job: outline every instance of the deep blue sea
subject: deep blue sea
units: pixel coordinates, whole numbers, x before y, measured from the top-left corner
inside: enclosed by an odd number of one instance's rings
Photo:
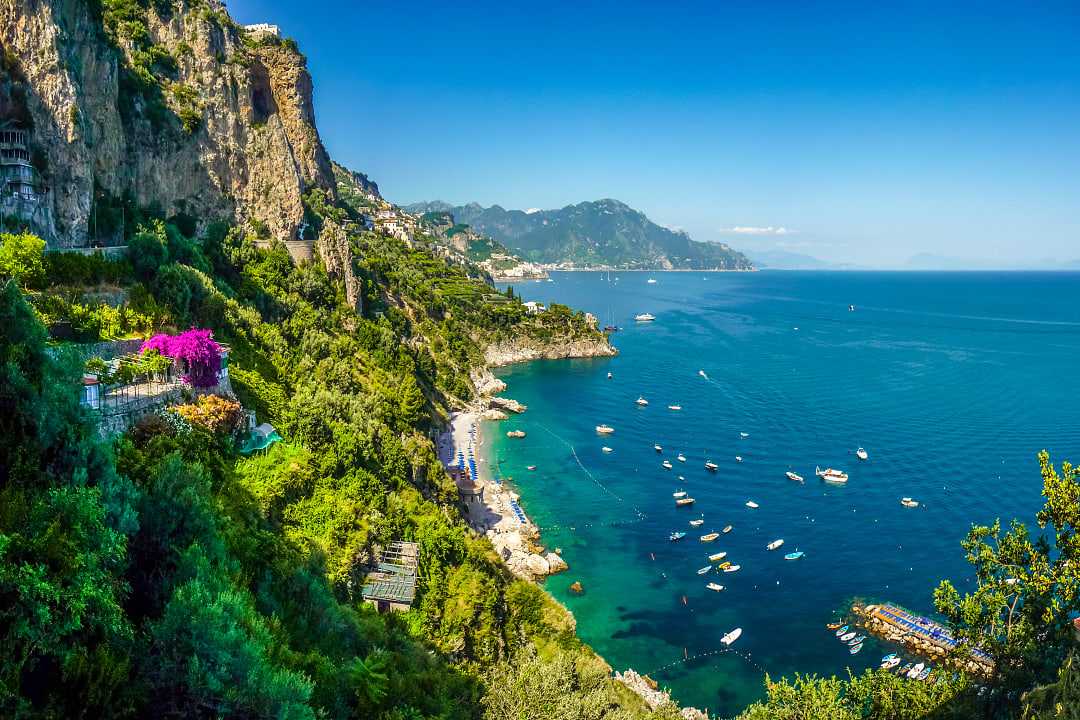
[[[855,598],[888,599],[929,615],[933,589],[943,576],[970,585],[960,542],[971,524],[1018,516],[1030,523],[1042,500],[1036,453],[1045,447],[1057,461],[1080,458],[1080,274],[1002,273],[773,272],[712,274],[680,273],[557,273],[550,282],[514,284],[524,299],[570,304],[622,329],[612,337],[621,354],[612,359],[531,362],[502,369],[509,396],[529,405],[526,414],[486,427],[485,462],[519,489],[526,512],[542,528],[545,545],[560,548],[571,570],[547,580],[547,589],[574,612],[580,635],[617,669],[632,667],[669,687],[676,699],[726,717],[763,695],[762,672],[840,674],[870,666],[892,649],[875,642],[853,657],[823,626]],[[697,576],[708,554],[723,550],[743,568],[739,573]],[[814,476],[815,465],[839,467],[851,475],[846,486],[827,486]],[[730,652],[718,652],[721,636],[737,626],[744,632]],[[699,543],[698,535],[731,524],[734,530],[711,544]],[[683,488],[697,500],[691,509],[675,508],[672,493]],[[506,440],[504,432],[515,427],[528,431],[524,440]],[[797,548],[807,554],[801,561],[784,561],[783,553]],[[654,323],[634,323],[639,311],[657,315]],[[601,422],[616,428],[608,438],[594,433]],[[768,541],[784,538],[782,551],[766,552]],[[672,530],[689,531],[683,542],[668,542]],[[901,507],[903,495],[919,500],[919,509]],[[785,478],[789,468],[806,478],[802,485]],[[711,579],[727,587],[719,594],[704,588]],[[585,587],[580,597],[567,591],[574,580]],[[853,453],[865,446],[870,460],[861,463]],[[706,458],[720,464],[718,473],[704,470]],[[697,516],[706,520],[700,531],[687,526]]]

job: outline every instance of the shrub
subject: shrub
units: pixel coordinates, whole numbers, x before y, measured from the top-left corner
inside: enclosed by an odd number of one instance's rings
[[[37,288],[43,286],[46,277],[44,259],[45,242],[36,236],[26,233],[16,234],[0,234],[0,277],[14,278],[23,288]]]
[[[214,433],[233,433],[239,429],[244,419],[243,408],[239,403],[222,397],[218,395],[206,395],[196,399],[193,403],[177,406],[174,411],[192,425],[201,427]]]
[[[145,342],[139,352],[145,353],[154,349],[164,356],[179,360],[185,366],[186,372],[184,379],[194,387],[211,387],[217,384],[217,373],[221,365],[221,346],[212,339],[212,330],[193,328],[178,335],[173,336],[161,334],[156,335]]]
[[[148,226],[144,226],[128,240],[128,256],[137,276],[144,280],[149,280],[155,273],[168,259],[167,241],[164,224],[159,221]]]

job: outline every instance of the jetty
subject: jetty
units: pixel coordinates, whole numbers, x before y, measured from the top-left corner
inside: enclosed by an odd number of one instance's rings
[[[941,661],[954,661],[966,670],[986,675],[992,672],[994,664],[990,656],[979,648],[969,648],[971,655],[961,662],[951,657],[954,651],[963,646],[964,642],[954,637],[948,628],[923,616],[917,615],[895,604],[870,604],[863,608],[854,605],[852,609],[859,617],[862,625],[871,633],[888,641],[900,644],[915,654]]]

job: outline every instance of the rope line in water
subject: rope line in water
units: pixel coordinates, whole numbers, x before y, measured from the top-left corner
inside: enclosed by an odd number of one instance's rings
[[[651,676],[665,671],[680,665],[688,663],[700,659],[725,654],[732,654],[739,657],[763,674],[767,673],[765,669],[750,657],[750,653],[746,653],[736,649],[727,647],[717,649],[696,654],[690,657],[682,658],[668,664],[646,673]]]

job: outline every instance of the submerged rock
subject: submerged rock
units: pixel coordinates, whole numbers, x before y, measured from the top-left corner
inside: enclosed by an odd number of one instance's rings
[[[583,587],[580,581],[576,581],[570,585],[569,590],[576,594],[583,594]]]

